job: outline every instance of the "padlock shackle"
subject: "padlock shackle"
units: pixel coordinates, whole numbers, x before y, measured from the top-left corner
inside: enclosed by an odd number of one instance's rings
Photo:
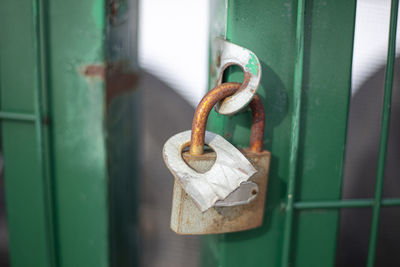
[[[249,105],[252,113],[252,119],[250,139],[250,148],[249,146],[250,151],[255,152],[261,152],[263,148],[264,131],[265,123],[265,115],[264,106],[262,101],[259,95],[256,93],[253,97],[253,98]]]
[[[190,155],[201,155],[204,151],[204,144],[206,125],[209,114],[215,104],[227,97],[234,94],[239,89],[242,84],[230,82],[228,83],[224,83],[209,91],[202,99],[197,107],[193,118],[192,125],[190,148]],[[263,104],[259,96],[256,93],[250,103],[250,107],[252,111],[252,121],[250,141],[250,151],[255,152],[262,152],[262,146],[264,133],[265,115]]]

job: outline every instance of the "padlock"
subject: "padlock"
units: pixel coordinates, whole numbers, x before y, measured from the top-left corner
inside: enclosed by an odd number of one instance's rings
[[[240,158],[235,149],[231,151],[227,144],[221,145],[223,151],[227,146],[227,153],[223,153],[216,143],[228,142],[216,134],[205,131],[207,118],[213,106],[219,101],[232,94],[241,86],[237,83],[225,83],[210,91],[202,100],[196,110],[192,125],[192,131],[184,132],[174,138],[183,140],[173,140],[167,142],[172,152],[173,142],[176,146],[176,161],[181,157],[197,173],[207,173],[216,164],[222,165],[227,164],[230,171],[233,167],[233,175],[225,175],[221,177],[217,173],[215,179],[227,179],[223,184],[231,184],[231,177],[237,184],[232,185],[235,189],[222,199],[200,199],[185,183],[185,178],[180,174],[174,172],[168,164],[169,159],[164,146],[164,158],[168,166],[175,176],[171,215],[171,229],[178,234],[211,234],[241,231],[255,228],[261,226],[263,221],[270,157],[270,153],[262,149],[265,118],[263,105],[259,96],[255,95],[250,104],[253,118],[251,128],[250,145],[249,149],[242,149],[241,153],[246,159]],[[235,169],[247,174],[251,177],[246,180],[234,179]],[[215,204],[203,211],[198,200],[206,202],[210,201]],[[203,153],[204,143],[216,151],[207,151]],[[181,151],[184,147],[190,145],[190,151]],[[247,166],[245,162],[250,162],[254,169]],[[192,138],[189,140],[189,133]]]

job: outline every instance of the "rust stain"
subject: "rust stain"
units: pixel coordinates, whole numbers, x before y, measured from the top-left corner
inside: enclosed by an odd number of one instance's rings
[[[128,72],[123,70],[122,64],[113,64],[108,66],[106,76],[106,101],[107,107],[115,97],[128,92],[132,91],[136,88],[135,84],[136,85],[139,80],[139,78],[137,74],[133,72]]]
[[[138,77],[137,73],[124,71],[123,64],[121,63],[115,63],[113,64],[109,64],[105,66],[101,64],[96,64],[88,65],[84,68],[82,72],[85,77],[90,78],[98,78],[106,81],[106,101],[107,107],[115,97],[124,93],[134,90],[135,86],[138,81]]]
[[[103,81],[105,78],[105,74],[106,72],[105,67],[106,66],[98,64],[100,65],[89,65],[85,68],[83,72],[84,76],[91,78],[90,77],[96,78],[97,77],[102,79]]]
[[[116,0],[114,0],[111,4],[111,14],[114,18],[115,17],[118,15],[118,5]]]
[[[43,124],[48,126],[49,124],[50,126],[50,117],[48,116],[43,116],[42,119]]]
[[[110,11],[108,15],[109,19],[111,25],[115,25],[117,23],[119,10],[119,4],[117,0],[112,0],[109,4],[109,9]]]
[[[219,67],[220,67],[221,63],[221,51],[218,51],[216,61],[216,66]]]

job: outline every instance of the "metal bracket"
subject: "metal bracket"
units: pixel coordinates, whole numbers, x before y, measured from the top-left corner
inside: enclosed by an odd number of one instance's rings
[[[260,82],[261,76],[261,65],[256,55],[251,51],[247,49],[229,42],[217,36],[212,43],[212,60],[211,73],[211,82],[214,87],[221,84],[224,72],[230,65],[237,65],[241,67],[244,73],[244,80],[242,85],[236,94],[226,98],[223,102],[217,104],[215,109],[218,113],[226,115],[231,115],[241,110],[247,106],[255,94]]]
[[[217,104],[215,109],[218,113],[226,115],[231,115],[246,107],[255,94],[261,79],[261,65],[256,55],[250,50],[227,41],[228,1],[226,0],[214,0],[210,2],[211,6],[211,11],[210,15],[212,23],[210,27],[211,53],[210,74],[210,86],[213,88],[221,83],[223,74],[226,68],[232,65],[239,65],[242,69],[244,73],[244,82],[241,88],[232,96],[227,98],[221,103]]]

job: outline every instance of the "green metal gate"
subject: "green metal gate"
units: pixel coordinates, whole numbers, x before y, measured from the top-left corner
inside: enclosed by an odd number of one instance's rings
[[[129,123],[138,120],[138,100],[135,92],[130,90],[135,87],[135,68],[126,63],[136,60],[128,41],[124,37],[131,29],[126,26],[130,1],[56,1],[39,0],[31,1],[3,0],[0,5],[0,94],[0,113],[6,184],[7,215],[9,228],[12,266],[131,266],[136,263],[137,233],[124,234],[137,224],[135,194],[136,186],[134,180],[138,159],[134,157],[137,150],[138,129]],[[264,227],[250,231],[206,237],[203,246],[203,266],[233,267],[238,266],[334,266],[336,251],[340,208],[371,208],[373,213],[367,266],[373,267],[381,206],[400,206],[400,198],[382,199],[382,191],[389,124],[395,50],[398,0],[392,0],[389,42],[378,167],[374,198],[341,200],[341,192],[351,80],[351,72],[356,0],[226,0],[227,24],[227,39],[255,52],[262,63],[263,74],[259,92],[265,104],[266,116],[266,134],[263,146],[272,152]],[[250,127],[250,113],[246,112],[229,117],[212,112],[207,128],[224,136],[232,143],[240,147],[248,146]],[[233,68],[227,77],[228,81],[241,81],[241,73]]]
[[[136,187],[138,128],[130,122],[139,120],[137,93],[134,89],[137,80],[135,63],[136,55],[135,38],[137,14],[137,1],[107,1],[101,0],[79,1],[49,1],[45,0],[23,1],[4,0],[0,4],[0,33],[1,37],[0,58],[0,90],[1,102],[0,113],[4,159],[6,201],[10,243],[10,260],[12,266],[86,266],[131,266],[137,264],[137,210]]]
[[[228,0],[226,4],[227,20],[227,39],[253,51],[262,63],[263,75],[259,92],[265,104],[266,114],[266,133],[264,145],[272,154],[264,224],[262,228],[250,231],[207,237],[204,246],[203,266],[334,266],[336,253],[340,208],[372,208],[373,213],[367,263],[369,267],[374,265],[380,210],[382,206],[399,206],[399,198],[382,199],[383,179],[387,146],[394,64],[398,1],[393,0],[391,10],[389,47],[388,51],[378,167],[374,199],[341,199],[341,190],[345,149],[347,119],[351,88],[351,71],[356,1],[338,1],[334,0],[318,1],[260,1]],[[223,135],[233,144],[244,147],[248,145],[250,114],[239,114],[228,118],[214,113],[210,117],[209,129]],[[228,81],[242,81],[241,73],[234,70],[228,75]]]

